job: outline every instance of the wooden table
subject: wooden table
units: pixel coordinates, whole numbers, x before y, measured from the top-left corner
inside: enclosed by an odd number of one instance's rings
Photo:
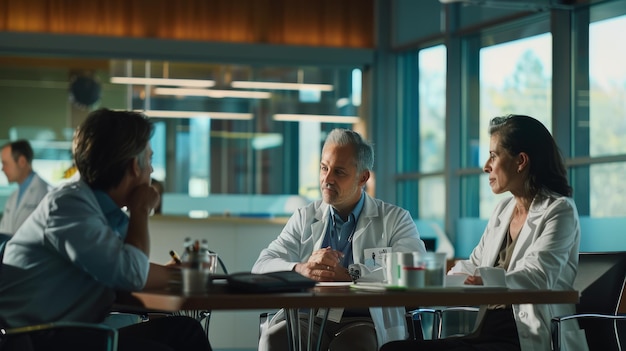
[[[518,304],[577,303],[579,299],[579,291],[523,290],[472,287],[430,288],[406,291],[369,291],[353,289],[347,286],[331,287],[318,287],[302,292],[274,293],[248,293],[228,291],[224,286],[215,286],[212,290],[204,294],[186,295],[175,289],[151,290],[132,293],[130,297],[121,298],[119,302],[143,307],[147,309],[165,311],[194,310],[242,310],[288,308],[310,308],[333,307],[357,308],[403,306],[472,306],[490,304]]]
[[[287,321],[288,340],[291,350],[298,350],[302,348],[303,332],[300,327],[300,308],[309,310],[308,320],[315,318],[314,308],[319,308],[325,311],[321,328],[323,328],[330,307],[354,308],[408,306],[414,307],[437,306],[473,306],[491,304],[527,304],[577,303],[579,299],[579,291],[517,290],[499,288],[477,287],[428,288],[407,291],[383,290],[367,290],[355,289],[348,286],[316,287],[306,291],[278,293],[250,293],[229,291],[224,285],[214,284],[209,292],[202,294],[186,295],[177,288],[136,292],[119,299],[119,304],[139,306],[144,309],[173,312],[183,310],[244,310],[285,308]],[[319,350],[321,340],[309,340],[306,350]]]

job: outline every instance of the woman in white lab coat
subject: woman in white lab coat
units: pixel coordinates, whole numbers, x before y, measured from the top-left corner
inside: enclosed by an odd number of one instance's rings
[[[571,197],[571,190],[566,177],[566,170],[557,146],[547,129],[537,120],[529,116],[511,115],[495,118],[491,121],[489,130],[491,135],[489,157],[484,166],[484,171],[489,174],[489,184],[495,194],[510,192],[513,196],[499,203],[491,216],[481,240],[468,259],[458,262],[448,274],[467,274],[466,284],[482,285],[482,278],[474,275],[478,267],[499,267],[504,268],[507,287],[515,289],[537,289],[572,290],[577,270],[580,235],[580,227],[576,206]],[[550,319],[554,316],[569,314],[575,312],[575,306],[570,304],[523,304],[510,306],[500,305],[482,306],[476,330],[469,336],[427,341],[399,341],[384,345],[380,351],[415,350],[551,350]],[[573,322],[566,331],[562,345],[564,350],[587,350],[584,332]]]

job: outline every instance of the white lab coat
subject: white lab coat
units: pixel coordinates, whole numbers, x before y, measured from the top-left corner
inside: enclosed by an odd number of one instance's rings
[[[321,248],[329,219],[329,205],[320,200],[298,209],[291,217],[279,236],[262,252],[251,270],[255,273],[262,273],[285,270],[292,270],[297,263],[307,261],[313,252]],[[414,222],[409,212],[401,208],[370,197],[366,193],[363,208],[358,220],[352,243],[353,262],[363,264],[365,260],[364,250],[370,248],[392,247],[392,252],[426,252],[424,244],[420,239]],[[369,308],[376,330],[379,346],[389,341],[407,339],[407,333],[404,307],[392,308]]]
[[[7,200],[0,222],[0,233],[14,234],[22,224],[35,209],[51,188],[52,187],[36,174],[34,174],[33,179],[23,194],[19,204],[16,207],[18,192],[19,190],[14,191]]]
[[[518,237],[506,275],[507,288],[534,289],[572,290],[578,264],[580,233],[580,226],[577,210],[573,199],[554,193],[545,192],[536,196],[531,204],[527,219]],[[551,317],[575,313],[575,306],[571,304],[524,304],[512,306],[520,341],[521,351],[545,351],[551,349],[550,324]],[[473,274],[477,267],[495,265],[502,244],[508,229],[516,201],[511,197],[499,203],[489,221],[480,242],[472,252],[468,260],[459,261],[448,274],[457,273]],[[587,350],[586,338],[583,331],[579,329],[576,321],[563,324],[562,350]],[[484,305],[481,309],[480,320],[484,312]]]

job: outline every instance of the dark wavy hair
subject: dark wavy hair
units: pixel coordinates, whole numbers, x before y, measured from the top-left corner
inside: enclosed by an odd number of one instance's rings
[[[128,111],[115,111],[103,108],[90,113],[85,120],[76,130],[73,142],[73,155],[75,164],[83,180],[93,188],[107,191],[120,183],[130,163],[137,157],[140,168],[146,167],[145,158],[145,151],[154,130],[153,124],[147,117],[140,113]]]
[[[568,182],[566,170],[560,151],[553,137],[543,124],[534,118],[523,115],[508,115],[501,117],[495,117],[490,121],[489,130],[490,135],[497,134],[500,138],[500,144],[511,155],[515,156],[522,152],[528,154],[530,160],[529,169],[529,176],[525,184],[527,193],[533,196],[544,188],[568,197],[572,195],[572,189]]]

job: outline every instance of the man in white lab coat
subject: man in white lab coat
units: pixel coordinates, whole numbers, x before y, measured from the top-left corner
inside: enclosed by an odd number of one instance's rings
[[[0,223],[0,233],[14,234],[21,225],[37,206],[50,189],[50,185],[37,175],[32,168],[32,162],[34,155],[33,149],[27,140],[18,140],[4,145],[1,150],[2,170],[10,183],[16,182],[20,187],[10,195],[6,202]]]
[[[409,211],[371,197],[363,191],[374,163],[373,148],[358,133],[344,129],[334,129],[328,136],[323,147],[320,168],[320,185],[323,198],[297,210],[292,216],[278,237],[261,254],[251,270],[255,273],[292,270],[317,281],[351,281],[347,268],[351,264],[364,264],[366,259],[371,258],[373,250],[397,252],[426,252]],[[362,310],[331,311],[331,317],[325,327],[322,339],[322,349],[343,350],[374,350],[387,341],[403,339],[407,337],[404,307],[391,308],[373,308]],[[258,350],[287,350],[286,327],[283,314],[277,313],[262,332]],[[317,320],[312,337],[317,337],[319,326]]]

